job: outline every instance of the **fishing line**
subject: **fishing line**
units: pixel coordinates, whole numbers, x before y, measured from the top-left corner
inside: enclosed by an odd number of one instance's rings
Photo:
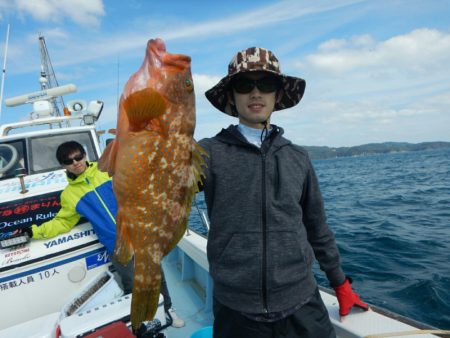
[[[116,94],[117,108],[119,105],[119,92],[120,68],[120,56],[117,56],[117,83]]]
[[[204,210],[201,210],[198,205],[197,201],[197,197],[195,197],[194,200],[195,206],[200,217],[203,225],[207,230],[208,232],[210,228],[210,224],[207,216]]]

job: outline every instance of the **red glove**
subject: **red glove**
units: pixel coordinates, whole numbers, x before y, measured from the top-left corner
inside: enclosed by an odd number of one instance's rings
[[[348,278],[346,278],[345,282],[339,286],[334,287],[335,293],[338,300],[339,306],[339,313],[342,317],[348,315],[351,309],[355,305],[362,308],[367,311],[370,308],[367,304],[361,301],[359,296],[353,291],[350,284],[351,280]]]

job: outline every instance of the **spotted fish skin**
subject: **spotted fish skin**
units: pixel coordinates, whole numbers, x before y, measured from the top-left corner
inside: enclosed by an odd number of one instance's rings
[[[117,234],[115,254],[120,263],[125,264],[135,257],[135,270],[131,311],[132,328],[137,329],[142,321],[153,319],[157,309],[161,280],[160,267],[161,259],[174,248],[185,232],[193,198],[201,181],[204,151],[193,139],[195,124],[195,98],[189,56],[167,53],[163,40],[157,39],[148,41],[144,62],[138,71],[132,75],[126,84],[119,105],[119,113],[115,140],[109,144],[101,158],[99,166],[108,171],[113,178],[113,187],[119,208],[116,216]]]

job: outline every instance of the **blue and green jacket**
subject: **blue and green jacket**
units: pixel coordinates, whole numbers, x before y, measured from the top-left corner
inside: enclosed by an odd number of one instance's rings
[[[115,218],[117,211],[117,204],[112,187],[112,180],[107,173],[99,171],[96,162],[90,162],[85,172],[74,179],[67,178],[69,185],[65,188],[61,194],[61,209],[53,219],[38,226],[33,224],[32,228],[33,238],[38,239],[50,238],[69,231],[77,224],[82,216],[88,219],[96,233],[100,242],[104,245],[109,253],[112,254],[114,249],[116,236],[116,227]]]

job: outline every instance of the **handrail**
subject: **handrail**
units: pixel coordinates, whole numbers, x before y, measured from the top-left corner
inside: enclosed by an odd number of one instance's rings
[[[365,336],[364,338],[382,338],[393,337],[397,337],[401,336],[402,337],[410,335],[431,334],[437,334],[446,336],[450,335],[450,331],[448,330],[409,330],[411,331],[392,332],[380,334],[370,335]]]
[[[42,118],[14,123],[1,125],[0,128],[0,136],[6,136],[11,130],[15,129],[47,124],[51,125],[57,123],[66,122],[68,127],[70,124],[70,120],[78,120],[83,121],[83,115],[78,115],[76,116],[57,116],[46,118]]]

